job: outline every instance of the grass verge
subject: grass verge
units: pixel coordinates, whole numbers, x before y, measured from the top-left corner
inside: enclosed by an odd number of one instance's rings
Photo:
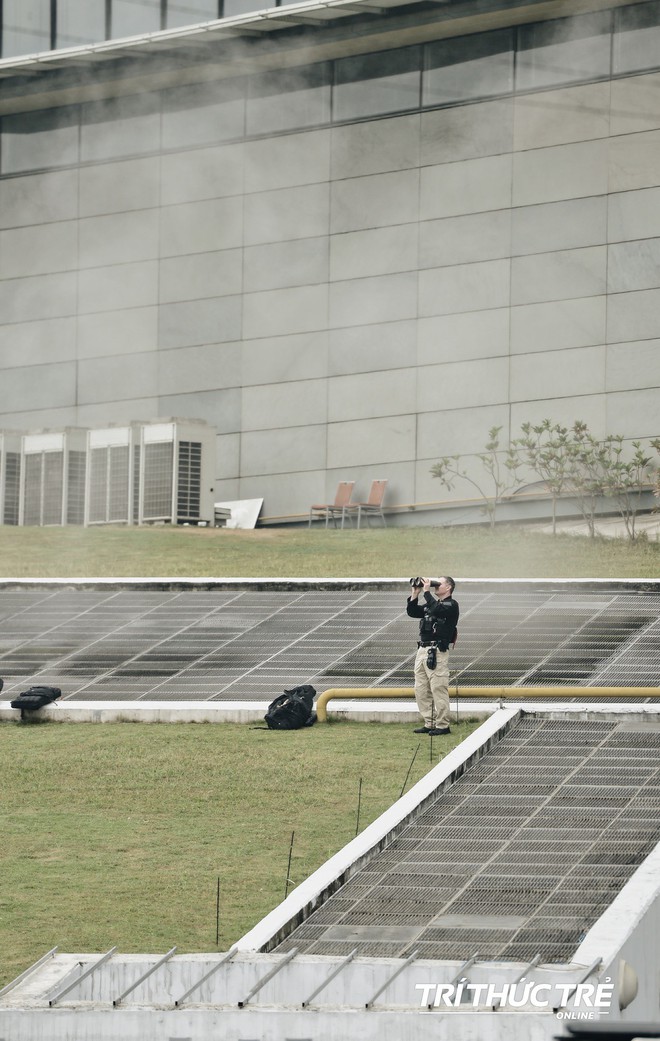
[[[0,525],[0,574],[9,577],[265,577],[408,577],[413,574],[450,574],[459,578],[656,578],[660,576],[660,543],[642,539],[632,544],[628,540],[562,535],[552,536],[511,525],[496,528],[494,532],[476,526],[370,529],[337,531],[315,528],[239,530],[165,527],[119,528],[14,528]]]
[[[291,833],[295,833],[290,879],[297,885],[356,834],[359,784],[362,778],[360,831],[398,798],[417,748],[406,790],[480,724],[471,719],[454,725],[450,736],[433,740],[434,761],[430,760],[431,742],[412,733],[413,725],[335,722],[295,732],[272,732],[233,724],[0,724],[0,740],[4,749],[3,809],[0,815],[4,849],[0,925],[0,987],[54,946],[68,952],[101,952],[116,944],[122,952],[164,952],[176,943],[179,952],[224,950],[283,899]],[[216,895],[220,878],[220,938],[216,949]]]

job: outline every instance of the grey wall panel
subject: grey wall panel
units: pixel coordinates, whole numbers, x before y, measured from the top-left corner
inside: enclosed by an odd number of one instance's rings
[[[608,302],[607,343],[613,343],[660,337],[660,289],[648,289],[650,290],[609,295]]]
[[[328,236],[316,238],[304,238],[293,241],[260,245],[246,248],[244,252],[244,289],[249,292],[322,283],[328,282],[329,263],[329,253]]]
[[[606,358],[606,349],[603,345],[553,352],[519,355],[511,359],[510,384],[511,401],[515,402],[599,394],[605,392]]]
[[[241,356],[242,365],[240,382],[242,386],[269,385],[298,380],[318,379],[326,375],[328,364],[328,333],[324,330],[320,332],[313,332],[244,341],[242,345]]]
[[[420,114],[411,115],[390,119],[384,119],[369,123],[350,124],[333,128],[331,132],[331,176],[333,180],[377,173],[415,168],[419,165],[420,153]]]
[[[328,290],[326,285],[301,287],[248,294],[243,299],[243,335],[247,339],[290,334],[327,329],[328,301]]]
[[[593,435],[597,438],[603,438],[607,432],[607,415],[606,394],[519,402],[511,404],[511,431],[518,431],[523,423],[528,422],[536,425],[549,417],[553,422],[569,427],[577,420],[585,422]]]
[[[76,222],[68,221],[0,231],[0,279],[8,279],[64,271],[75,271],[78,264],[78,238]]]
[[[660,339],[650,339],[643,341],[629,342],[609,345],[607,349],[606,390],[619,392],[644,388],[660,388]]]
[[[21,411],[32,411],[38,409],[68,408],[76,404],[76,366],[74,362],[18,367],[6,370],[0,383],[0,410],[4,412],[15,412],[19,406]]]
[[[504,99],[435,111],[423,112],[421,118],[421,165],[450,162],[509,153],[513,144],[513,99]]]
[[[240,390],[236,388],[222,390],[196,391],[188,394],[164,395],[157,399],[156,409],[150,412],[149,416],[171,416],[190,419],[202,419],[214,426],[219,434],[233,433],[240,429]]]
[[[498,309],[469,312],[459,314],[421,318],[418,322],[418,365],[425,365],[490,357],[506,356],[509,352],[510,322],[510,313],[508,308],[503,307]]]
[[[329,187],[327,183],[283,189],[246,196],[244,202],[244,242],[246,246],[302,238],[326,236],[328,230],[330,199]]]
[[[417,306],[417,272],[407,272],[403,273],[332,283],[329,290],[329,324],[331,328],[376,323],[382,321],[396,321],[415,317]]]
[[[608,190],[608,172],[607,168],[608,140],[597,140],[582,143],[562,145],[516,153],[513,163],[513,188],[512,201],[514,206],[522,206],[560,200],[606,194]]]
[[[153,305],[157,303],[158,283],[158,264],[156,260],[92,268],[80,271],[78,277],[78,310],[79,314]]]
[[[321,425],[289,427],[257,432],[250,431],[243,434],[241,453],[241,472],[244,477],[273,474],[296,474],[303,471],[314,470],[324,470],[326,465],[326,424]]]
[[[230,296],[160,305],[159,314],[159,346],[163,348],[182,347],[233,341],[241,339],[241,296]]]
[[[416,270],[418,265],[418,249],[419,227],[417,223],[411,223],[382,228],[337,234],[330,237],[330,281],[353,279],[366,276]]]
[[[80,168],[79,201],[79,213],[81,217],[89,217],[111,213],[147,209],[155,205],[159,197],[160,157],[149,157]]]
[[[82,405],[114,401],[124,398],[147,398],[155,396],[157,392],[157,381],[156,352],[134,353],[122,357],[120,365],[115,356],[85,360],[78,363],[77,400]]]
[[[648,132],[626,135],[610,139],[610,178],[609,187],[612,192],[636,190],[649,187],[657,187],[660,183],[660,129]]]
[[[516,354],[606,343],[606,326],[607,300],[605,296],[580,299],[572,299],[520,306],[511,308],[511,353]]]
[[[79,358],[99,357],[112,354],[119,355],[137,351],[156,350],[158,341],[158,307],[152,306],[125,310],[78,315],[76,319],[76,329],[77,351]]]
[[[328,362],[328,376],[334,376],[358,372],[377,372],[385,370],[403,368],[409,365],[416,355],[416,321],[412,319],[400,321],[337,329],[330,332],[329,337]]]
[[[236,486],[233,492],[238,493],[237,485],[240,469],[240,436],[237,432],[232,434],[218,435],[216,439],[216,481],[230,482],[235,480]],[[222,495],[216,495],[216,501],[220,501]],[[235,495],[228,495],[227,499],[233,499]],[[216,492],[219,490],[216,482]]]
[[[202,387],[209,389],[224,389],[241,386],[241,352],[239,343],[226,342],[201,346],[168,350],[161,349],[157,353],[157,370],[158,374],[157,393],[162,396],[184,393],[194,393]]]
[[[660,236],[660,188],[653,187],[635,191],[611,194],[608,199],[608,238],[610,242],[639,239],[649,236]]]
[[[511,213],[509,209],[420,222],[419,228],[419,267],[424,268],[466,263],[509,257],[511,253]]]
[[[32,322],[25,322],[15,325],[0,325],[0,355],[3,369],[19,366],[38,365],[73,360],[76,356],[76,319],[71,316]]]
[[[597,138],[607,138],[610,131],[610,82],[601,82],[518,96],[515,100],[514,119],[514,150],[525,150],[572,142],[579,142]]]
[[[412,415],[406,416],[398,415],[389,417],[329,424],[327,432],[327,467],[332,468],[349,468],[353,466],[384,465],[391,463],[414,460],[416,417]]]
[[[81,268],[93,267],[137,261],[149,260],[158,256],[159,244],[159,217],[157,209],[151,209],[86,218],[79,221],[80,259]]]
[[[603,295],[606,289],[607,248],[602,246],[540,254],[512,259],[511,267],[511,304],[517,305],[572,298]]]
[[[124,424],[137,420],[150,419],[164,414],[159,409],[158,398],[128,399],[123,396],[112,402],[103,402],[84,405],[79,405],[76,410],[76,423],[81,426],[93,428],[106,426],[110,423]]]
[[[77,276],[75,272],[58,273],[6,280],[0,283],[0,323],[7,324],[38,320],[72,315],[76,313],[76,304]]]
[[[315,131],[249,142],[245,146],[245,192],[250,193],[328,181],[330,174],[330,130]]]
[[[629,439],[646,439],[658,437],[658,388],[652,389],[629,391],[611,394],[607,398],[607,421],[608,429],[614,430]]]
[[[159,278],[159,302],[169,303],[240,294],[243,288],[243,253],[241,249],[230,249],[163,258],[160,263]]]
[[[443,406],[458,409],[477,406],[505,403],[509,400],[509,358],[488,358],[477,360],[425,366],[418,369],[417,412],[433,412]]]
[[[418,418],[417,441],[417,458],[425,460],[438,459],[443,456],[448,455],[482,452],[487,442],[490,428],[499,426],[504,428],[504,435],[508,435],[509,419],[509,404],[501,404],[482,407],[459,409],[453,408],[443,408],[421,413]],[[440,483],[436,480],[435,489],[436,498],[440,489]]]
[[[303,521],[307,522],[311,503],[322,503],[333,500],[337,481],[330,491],[324,488],[325,477],[322,471],[315,469],[311,471],[296,473],[295,481],[285,480],[279,475],[243,476],[238,484],[238,491],[234,498],[265,498],[261,516],[286,517],[296,514]]]
[[[164,206],[201,200],[239,195],[243,192],[244,176],[244,148],[242,144],[232,144],[226,146],[162,155],[161,160],[161,202]]]
[[[425,167],[421,169],[420,219],[425,220],[500,209],[511,205],[512,156],[503,155]]]
[[[417,220],[418,213],[418,198],[419,170],[411,170],[343,180],[333,183],[331,187],[331,216],[330,227],[332,234],[406,223]]]
[[[606,195],[597,197],[516,208],[512,210],[512,232],[511,249],[514,256],[598,245],[607,241],[607,221],[608,209]]]
[[[510,291],[510,262],[506,260],[492,261],[426,270],[419,273],[419,315],[424,316],[464,312],[503,307],[509,305]]]
[[[385,416],[407,415],[416,412],[416,397],[417,375],[415,367],[380,372],[375,380],[372,373],[349,375],[333,378],[328,381],[328,419],[330,423],[359,419],[370,419]]]
[[[660,238],[647,238],[640,241],[632,241],[610,245],[608,249],[607,278],[609,292],[616,293],[660,287]]]
[[[25,175],[0,181],[0,227],[5,228],[73,219],[77,216],[78,198],[78,171],[74,169],[43,174]]]
[[[161,257],[233,248],[242,245],[242,209],[231,199],[214,199],[171,206],[161,209],[160,246]]]
[[[0,422],[4,428],[26,431],[45,429],[57,429],[78,424],[78,413],[75,405],[62,408],[40,408],[34,411],[29,409],[20,410],[21,402],[16,401],[11,411],[0,410]]]
[[[245,387],[242,391],[242,431],[276,430],[280,428],[297,426],[304,427],[327,423],[328,416],[327,392],[325,380],[303,380],[278,384],[276,394],[268,385]]]
[[[625,79],[616,79],[611,82],[611,122],[610,131],[612,135],[631,134],[660,128],[660,108],[658,104],[658,93],[660,89],[660,74],[656,72],[648,75],[642,75]]]

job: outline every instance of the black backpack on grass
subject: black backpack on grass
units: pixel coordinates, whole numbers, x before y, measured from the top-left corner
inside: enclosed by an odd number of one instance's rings
[[[286,730],[292,730],[311,726],[315,723],[317,718],[313,708],[316,691],[312,685],[302,685],[286,691],[271,702],[264,717],[269,729]]]

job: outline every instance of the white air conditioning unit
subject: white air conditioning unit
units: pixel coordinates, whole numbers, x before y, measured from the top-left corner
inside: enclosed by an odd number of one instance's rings
[[[132,524],[133,520],[134,446],[138,427],[121,425],[87,431],[87,473],[85,503],[85,525],[92,525],[114,523]]]
[[[19,520],[20,486],[21,464],[21,436],[18,432],[0,431],[0,523],[6,525],[18,525]]]
[[[215,429],[203,421],[179,419],[171,419],[138,425],[138,436],[134,448],[134,516],[137,523],[212,524],[214,516]]]
[[[22,440],[22,461],[20,487],[19,524],[43,526],[48,525],[84,524],[87,431],[79,428],[67,428],[61,431],[49,431],[23,435]]]

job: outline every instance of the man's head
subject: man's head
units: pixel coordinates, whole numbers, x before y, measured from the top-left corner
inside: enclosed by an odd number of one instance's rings
[[[452,596],[455,586],[454,579],[448,576],[438,578],[437,596],[442,599]]]

